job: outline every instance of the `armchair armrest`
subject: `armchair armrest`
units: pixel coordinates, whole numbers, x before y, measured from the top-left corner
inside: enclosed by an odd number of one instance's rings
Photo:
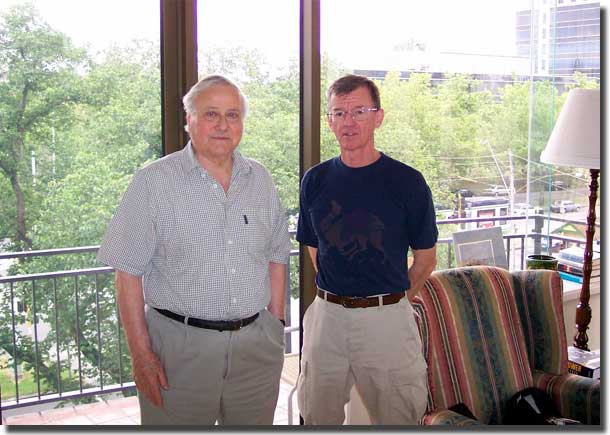
[[[427,414],[422,418],[421,423],[423,425],[445,425],[462,426],[481,425],[481,423],[475,420],[469,418],[463,415],[447,409],[433,411]]]
[[[535,370],[533,374],[534,386],[548,393],[552,397],[563,416],[569,418],[579,421],[584,424],[596,425],[600,425],[600,415],[601,411],[600,396],[600,380],[585,377],[573,374],[566,374],[557,376]]]

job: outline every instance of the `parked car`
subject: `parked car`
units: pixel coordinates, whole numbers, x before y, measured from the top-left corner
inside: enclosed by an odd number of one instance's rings
[[[515,203],[513,207],[513,215],[530,215],[539,214],[543,211],[540,207],[536,207],[530,204],[526,203]]]
[[[475,196],[475,193],[469,189],[465,188],[461,188],[454,191],[454,192],[456,196],[460,196],[463,198],[471,197]]]
[[[560,201],[556,201],[551,204],[551,211],[557,213],[562,213],[578,211],[580,210],[580,206],[572,201],[570,200],[562,200]]]
[[[536,212],[536,207],[526,202],[516,202],[513,207],[513,215],[522,216],[535,214]]]
[[[565,182],[558,180],[551,182],[551,190],[556,191],[562,191],[566,190],[567,186]]]
[[[550,252],[552,253],[556,253],[560,251],[564,246],[564,242],[561,240],[556,239],[552,239],[551,244]],[[547,251],[549,243],[549,238],[547,237],[542,237],[541,240],[541,248],[543,251]]]
[[[508,195],[510,190],[502,186],[497,185],[493,185],[489,188],[485,188],[483,192],[487,195],[495,196],[504,195]]]

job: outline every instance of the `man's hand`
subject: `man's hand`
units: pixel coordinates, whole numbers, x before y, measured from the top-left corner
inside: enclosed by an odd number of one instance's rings
[[[412,303],[415,297],[424,285],[426,280],[430,276],[436,265],[436,246],[432,247],[433,248],[425,249],[413,250],[413,263],[409,269],[408,267],[408,275],[411,285],[411,286],[407,293],[408,300]]]
[[[158,357],[151,349],[150,338],[144,312],[144,298],[141,276],[131,275],[126,272],[117,270],[116,275],[117,300],[121,319],[125,332],[132,360],[133,378],[139,391],[155,406],[160,407],[164,406],[159,388],[167,389],[169,388],[164,369]]]
[[[136,355],[132,357],[133,378],[139,391],[155,406],[162,407],[163,403],[160,388],[166,390],[169,388],[164,369],[157,355],[152,352],[148,352],[143,355]]]

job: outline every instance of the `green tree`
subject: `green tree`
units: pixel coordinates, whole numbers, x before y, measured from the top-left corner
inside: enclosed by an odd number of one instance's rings
[[[33,138],[46,138],[45,146],[29,146],[36,151],[40,168],[36,185],[28,188],[34,193],[24,197],[24,207],[40,211],[29,215],[29,247],[36,249],[97,245],[133,173],[147,162],[161,155],[159,50],[155,45],[144,41],[135,41],[125,47],[112,47],[95,60],[89,60],[82,51],[81,64],[86,66],[77,75],[61,69],[65,46],[49,44],[44,62],[63,74],[52,78],[44,77],[28,86],[45,94],[31,99],[32,128],[24,131],[24,143],[33,142]],[[129,379],[129,363],[124,338],[119,331],[112,274],[100,274],[92,277],[64,278],[18,283],[11,287],[3,287],[3,305],[0,323],[0,342],[3,350],[31,372],[36,366],[43,391],[57,392],[61,382],[63,392],[78,385],[79,380],[69,368],[66,355],[79,359],[84,375],[84,386],[102,382],[106,384]],[[41,257],[21,261],[10,267],[12,275],[86,268],[96,265],[92,254]],[[60,96],[62,92],[73,98],[63,105],[49,106],[50,113],[45,117],[33,118],[34,109],[42,104],[44,96]],[[16,334],[17,348],[12,345],[12,295],[28,309],[23,312],[14,312],[16,324],[21,325]],[[29,324],[32,332],[34,324],[50,326],[49,334],[35,341],[22,329]],[[46,30],[69,46],[67,38],[37,20],[36,26]],[[3,156],[27,175],[27,166],[8,153]],[[56,158],[52,169],[49,157],[52,151]],[[58,366],[56,359],[57,351],[63,357]],[[38,20],[36,12],[31,10],[31,19]],[[119,352],[119,340],[123,340],[123,351]],[[33,26],[25,24],[16,33]],[[0,176],[0,186],[4,186],[5,178]],[[0,212],[11,211],[3,205]],[[23,39],[17,34],[13,39]]]
[[[36,196],[40,191],[32,188],[34,181],[28,171],[31,153],[39,156],[46,154],[45,144],[51,125],[70,123],[72,106],[80,99],[78,68],[84,67],[84,52],[74,47],[66,36],[50,28],[39,16],[30,3],[12,7],[2,17],[0,28],[0,111],[0,174],[8,180],[12,190],[15,215],[1,217],[14,223],[14,242],[23,248],[31,248],[32,242],[28,227],[36,217],[36,211],[26,206],[37,201],[28,201],[28,197]],[[11,206],[1,211],[13,211]]]

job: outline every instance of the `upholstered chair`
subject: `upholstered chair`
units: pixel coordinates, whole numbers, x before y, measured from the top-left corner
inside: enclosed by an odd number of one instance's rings
[[[414,302],[425,357],[428,364],[428,381],[429,387],[428,410],[421,424],[439,424],[463,426],[478,424],[502,424],[508,399],[519,391],[532,386],[540,388],[550,394],[562,415],[587,424],[600,424],[600,381],[571,374],[567,370],[567,346],[562,305],[562,285],[558,272],[537,270],[512,272],[495,267],[475,266],[433,272]],[[465,406],[475,416],[476,421],[449,409],[459,404]]]

